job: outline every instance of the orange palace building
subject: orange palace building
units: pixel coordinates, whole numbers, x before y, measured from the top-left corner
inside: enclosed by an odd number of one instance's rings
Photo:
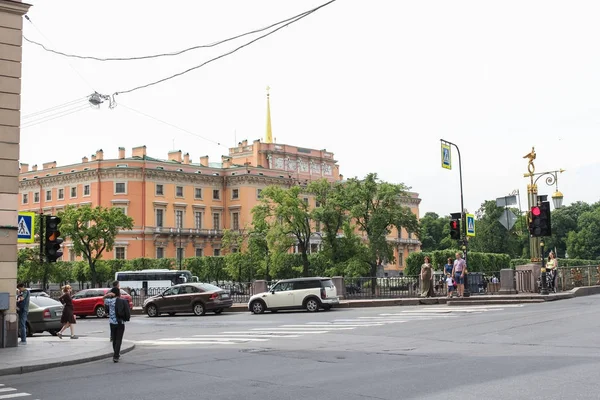
[[[166,160],[148,157],[145,146],[133,148],[127,157],[125,148],[118,148],[118,158],[106,159],[102,150],[76,164],[59,166],[54,162],[45,163],[41,169],[22,163],[19,178],[19,210],[55,215],[67,205],[84,205],[122,208],[124,213],[134,219],[134,229],[119,233],[112,251],[103,253],[103,259],[171,258],[220,255],[223,229],[241,230],[249,228],[252,222],[251,209],[258,204],[261,190],[270,185],[279,185],[287,187],[325,178],[332,182],[342,180],[338,165],[331,152],[273,143],[270,132],[270,117],[268,113],[266,141],[241,142],[217,163],[209,162],[208,156],[200,157],[198,163],[192,162],[189,154],[178,151],[169,152]],[[385,266],[381,274],[396,275],[403,269],[405,259],[409,253],[420,249],[420,242],[402,229],[400,233],[394,231],[389,239],[395,243],[396,263]],[[418,217],[420,200],[415,192],[405,202]],[[73,261],[77,259],[68,240],[64,244],[64,260]],[[315,235],[311,251],[318,251],[320,247],[320,235]],[[314,207],[314,199],[307,197]]]

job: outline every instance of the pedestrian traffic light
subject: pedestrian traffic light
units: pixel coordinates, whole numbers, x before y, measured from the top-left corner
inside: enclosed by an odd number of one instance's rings
[[[543,202],[538,206],[532,206],[530,213],[530,218],[529,231],[532,237],[542,237],[551,236],[551,221],[550,202]]]
[[[48,262],[56,262],[63,254],[61,248],[61,244],[63,240],[60,236],[59,228],[58,227],[61,221],[61,219],[55,216],[45,216],[45,227],[44,244],[45,254]]]
[[[458,219],[454,219],[450,221],[450,236],[452,239],[459,240],[461,237],[460,224],[460,220]]]

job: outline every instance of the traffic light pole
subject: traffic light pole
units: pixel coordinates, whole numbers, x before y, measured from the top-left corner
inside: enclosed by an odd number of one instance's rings
[[[549,293],[547,281],[547,275],[545,262],[544,253],[544,244],[543,240],[541,241],[540,242],[540,248],[542,257],[541,258],[541,289],[540,294],[543,295],[549,295]]]
[[[45,258],[45,245],[46,247],[45,238],[45,216],[42,212],[40,215],[39,223],[40,227],[39,226],[40,254],[40,262],[44,264]]]
[[[461,218],[461,235],[462,237],[460,242],[462,245],[463,253],[463,257],[467,266],[468,258],[468,252],[467,229],[466,218],[464,204],[463,180],[462,177],[462,168],[461,155],[459,147],[455,144],[451,142],[441,139],[441,141],[448,144],[453,146],[457,150],[459,166],[460,194],[461,212],[460,210]],[[465,282],[463,296],[466,297],[470,297],[470,292],[468,282],[468,270],[465,273]]]

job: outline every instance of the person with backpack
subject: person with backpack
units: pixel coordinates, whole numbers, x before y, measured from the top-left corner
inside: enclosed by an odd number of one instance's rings
[[[117,363],[119,361],[122,342],[125,329],[125,322],[130,321],[130,311],[128,302],[120,297],[120,289],[113,287],[107,295],[104,301],[106,310],[108,310],[110,328],[113,346],[113,362]]]

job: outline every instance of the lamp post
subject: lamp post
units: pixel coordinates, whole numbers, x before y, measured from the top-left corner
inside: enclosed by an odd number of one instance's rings
[[[528,185],[528,210],[527,214],[529,222],[531,218],[530,212],[532,207],[538,204],[538,188],[537,183],[540,178],[545,177],[545,182],[547,186],[555,186],[555,192],[552,196],[553,204],[556,209],[562,208],[563,199],[563,195],[558,189],[558,175],[566,170],[561,169],[553,171],[542,172],[536,173],[533,161],[536,159],[536,154],[533,146],[531,152],[523,157],[528,159],[528,173],[523,174],[525,178],[530,177],[530,182]],[[531,262],[541,262],[543,259],[543,250],[540,239],[539,237],[530,236],[530,250]]]

